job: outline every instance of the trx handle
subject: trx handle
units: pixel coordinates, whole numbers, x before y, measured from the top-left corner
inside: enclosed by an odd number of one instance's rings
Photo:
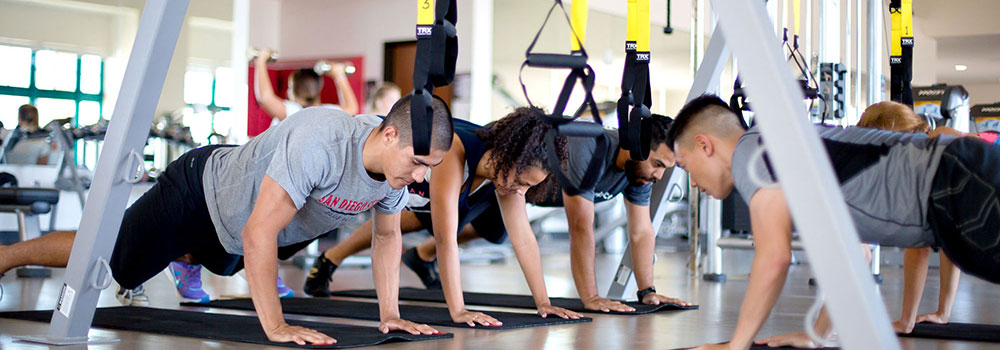
[[[595,83],[594,71],[587,63],[587,54],[583,46],[582,36],[585,31],[585,19],[586,0],[574,0],[574,17],[577,21],[571,20],[561,0],[554,0],[554,4],[549,10],[541,27],[525,52],[525,60],[519,72],[519,82],[527,102],[539,118],[553,127],[544,135],[548,158],[548,167],[560,185],[567,194],[574,195],[581,193],[581,189],[593,189],[603,169],[609,143],[604,134],[603,123],[595,100],[592,93]],[[524,68],[529,67],[552,69],[571,69],[565,81],[555,106],[548,116],[535,106],[528,95],[522,76]],[[577,182],[567,176],[556,151],[557,136],[594,138],[598,145],[582,178]],[[573,54],[532,53],[532,51],[552,14],[556,7],[560,7],[573,32]],[[563,116],[577,82],[583,87],[585,98],[580,110],[589,109],[594,121],[577,121],[578,116],[568,117]]]
[[[434,88],[453,83],[458,52],[458,42],[456,26],[457,18],[456,0],[417,0],[417,22],[416,27],[417,49],[415,60],[413,78],[413,97],[410,102],[413,147],[415,155],[428,155],[430,151],[431,133],[433,120],[432,95]]]
[[[913,96],[911,83],[912,79],[913,45],[912,0],[890,0],[889,10],[892,22],[891,33],[890,64],[890,100],[908,105],[912,108],[913,104]]]
[[[650,149],[651,130],[644,128],[642,121],[651,116],[651,105],[652,101],[649,68],[650,55],[649,50],[649,0],[628,0],[627,33],[625,46],[626,56],[623,71],[621,89],[622,93],[617,103],[617,114],[619,125],[618,129],[621,148],[629,152],[631,159],[641,161],[647,159]]]

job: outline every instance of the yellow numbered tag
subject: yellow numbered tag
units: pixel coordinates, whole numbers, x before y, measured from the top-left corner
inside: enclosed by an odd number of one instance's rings
[[[428,37],[432,34],[432,27],[435,20],[435,0],[417,0],[417,11],[416,34],[417,38]]]
[[[575,37],[571,35],[571,43],[572,51],[576,52],[581,50],[581,44],[585,42],[585,37],[587,25],[588,9],[588,0],[573,0],[571,7],[571,25],[572,29],[575,33]],[[576,40],[578,36],[579,41]]]

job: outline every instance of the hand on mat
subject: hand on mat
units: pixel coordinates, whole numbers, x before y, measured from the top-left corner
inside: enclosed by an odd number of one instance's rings
[[[303,327],[286,324],[282,324],[266,334],[269,340],[275,342],[294,342],[299,345],[306,345],[307,342],[314,345],[327,345],[337,343],[335,339],[317,331]]]
[[[753,342],[758,345],[765,345],[769,347],[777,347],[788,346],[796,348],[814,349],[823,347],[819,344],[817,344],[805,333],[792,333],[769,337]]]
[[[591,310],[606,312],[614,311],[619,312],[635,312],[634,308],[617,301],[612,300],[598,296],[594,296],[583,300],[584,305],[586,309]]]
[[[682,306],[691,306],[692,304],[677,298],[671,298],[661,295],[655,293],[651,293],[644,296],[642,302],[644,304],[651,305],[670,304],[674,304]]]
[[[902,318],[901,319],[894,321],[893,324],[894,331],[899,334],[909,334],[913,329],[915,323],[912,321],[907,321]]]
[[[949,315],[944,315],[939,312],[934,313],[917,315],[915,323],[922,323],[924,322],[939,324],[948,324]]]
[[[725,350],[729,349],[729,347],[728,343],[724,343],[722,344],[704,344],[700,346],[694,348],[691,350]]]
[[[452,316],[452,320],[456,323],[465,323],[474,328],[477,324],[485,326],[502,326],[501,322],[490,316],[480,312],[474,312],[466,310]]]
[[[562,308],[553,306],[550,304],[546,304],[538,306],[538,313],[542,318],[546,318],[549,315],[555,315],[565,319],[578,319],[582,317],[582,315],[578,313]]]
[[[382,321],[378,329],[384,334],[386,334],[391,331],[398,330],[404,331],[414,335],[425,334],[423,335],[439,334],[440,332],[433,328],[425,324],[419,324],[409,321],[397,318]]]

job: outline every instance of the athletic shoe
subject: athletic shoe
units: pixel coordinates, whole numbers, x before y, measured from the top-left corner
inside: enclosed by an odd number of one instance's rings
[[[201,265],[191,265],[181,262],[175,261],[170,263],[169,268],[174,279],[176,288],[182,302],[207,303],[210,301],[210,297],[202,288],[202,283],[200,274],[202,267]]]
[[[308,295],[314,297],[327,297],[331,296],[329,286],[334,272],[338,266],[322,254],[316,258],[308,276],[304,284],[303,291]]]
[[[145,295],[143,286],[140,285],[134,289],[124,289],[120,287],[116,295],[118,300],[125,306],[149,306],[149,298]]]
[[[437,270],[436,258],[433,262],[427,262],[420,258],[415,247],[405,250],[401,257],[403,263],[418,275],[424,285],[428,289],[441,289],[441,282]]]
[[[279,298],[290,298],[294,297],[294,291],[292,290],[284,284],[280,276],[277,276],[277,289]]]

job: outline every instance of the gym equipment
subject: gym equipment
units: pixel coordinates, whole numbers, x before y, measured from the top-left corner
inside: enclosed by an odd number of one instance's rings
[[[913,92],[911,85],[912,76],[913,50],[914,41],[913,36],[912,5],[912,0],[889,0],[889,11],[891,19],[890,64],[890,100],[908,105],[912,107],[914,103]]]
[[[913,106],[914,112],[924,117],[932,129],[939,126],[948,126],[964,132],[970,131],[970,125],[969,94],[961,85],[936,84],[928,87],[913,87]]]
[[[1000,133],[1000,101],[992,104],[983,104],[972,106],[970,113],[973,123],[972,127],[970,131],[979,133],[984,132],[989,132]]]
[[[0,212],[15,213],[18,219],[19,237],[21,242],[40,237],[41,233],[39,221],[39,215],[50,212],[59,199],[59,191],[55,189],[35,188],[26,188],[16,187],[18,182],[14,178],[12,187],[0,187]],[[17,276],[24,278],[46,278],[51,276],[51,269],[34,266],[26,266],[16,270]],[[14,177],[7,173],[2,173],[8,182]]]
[[[335,338],[338,342],[332,345],[300,346],[293,342],[279,343],[269,341],[261,328],[258,319],[253,316],[242,316],[130,306],[120,307],[99,308],[95,311],[93,322],[94,327],[102,328],[214,340],[259,344],[274,346],[329,349],[379,345],[387,342],[432,340],[453,338],[453,334],[414,335],[399,331],[384,334],[375,327],[370,327],[305,321],[287,320],[289,324],[310,328]],[[41,322],[48,322],[55,312],[51,310],[0,312],[0,318],[8,318]]]
[[[456,323],[452,321],[449,311],[446,307],[438,307],[411,305],[398,305],[401,318],[414,322],[425,324],[459,328],[502,330],[587,322],[593,321],[589,318],[566,319],[556,316],[542,318],[536,314],[526,313],[516,313],[492,311],[482,311],[502,322],[502,326],[487,327],[480,325],[471,327],[464,323]],[[281,300],[283,312],[287,314],[347,318],[376,321],[380,321],[379,305],[375,303],[313,298],[288,298]],[[245,310],[254,311],[252,299],[246,298],[225,300],[214,300],[208,303],[182,303],[183,306]]]
[[[316,63],[313,68],[315,72],[321,76],[331,71],[331,64],[325,61],[320,60]],[[344,73],[349,76],[354,74],[356,71],[356,67],[350,62],[345,62]]]
[[[546,135],[549,156],[548,165],[565,192],[571,195],[579,194],[581,188],[592,188],[597,182],[607,150],[607,141],[604,136],[603,123],[596,103],[592,94],[595,76],[594,72],[587,62],[588,56],[583,46],[583,34],[585,33],[587,0],[577,0],[572,3],[575,21],[571,20],[564,7],[561,0],[555,0],[540,28],[525,53],[526,58],[519,71],[519,82],[528,105],[537,111],[537,116],[554,127]],[[553,69],[571,69],[570,73],[567,77],[556,103],[550,114],[546,115],[532,103],[521,75],[526,67]],[[588,165],[586,172],[579,183],[575,183],[566,176],[554,147],[556,135],[571,137],[586,137],[595,138],[597,142],[596,151]],[[573,33],[573,54],[531,53],[551,15],[557,6],[561,9]],[[568,118],[564,117],[564,111],[578,79],[583,87],[585,94],[585,99],[575,116]],[[585,109],[589,109],[594,122],[576,121]]]
[[[132,185],[142,179],[136,177],[136,162],[142,163],[141,154],[166,75],[188,4],[188,0],[148,0],[144,5],[118,97],[98,163],[80,225],[74,241],[57,307],[51,318],[51,322],[46,335],[15,337],[20,340],[56,345],[85,344],[89,342],[88,333],[103,283],[95,282],[102,278],[110,282],[110,272],[105,263],[112,252]],[[219,329],[219,324],[203,329],[215,331]],[[245,332],[248,328],[244,326],[240,331]]]
[[[247,49],[247,57],[248,61],[253,59],[260,55],[261,48],[250,46]],[[279,53],[271,49],[267,62],[273,62],[277,61],[279,57]]]
[[[646,159],[650,150],[650,144],[651,131],[649,127],[643,127],[642,122],[651,115],[650,109],[652,101],[649,74],[650,53],[649,48],[649,0],[627,0],[627,35],[625,45],[626,53],[621,85],[622,94],[617,103],[618,130],[621,148],[629,152],[631,159],[641,161]],[[628,106],[632,106],[631,112]]]
[[[426,0],[417,2],[417,17],[416,30],[417,46],[413,77],[414,92],[410,103],[413,146],[415,155],[428,155],[430,151],[431,135],[433,117],[432,98],[433,88],[450,84],[454,80],[455,68],[458,52],[456,0]]]
[[[902,337],[942,339],[985,342],[1000,343],[1000,325],[977,324],[961,323],[935,324],[933,323],[917,323],[911,333],[907,334],[898,334]]]
[[[635,308],[636,312],[613,312],[605,313],[598,311],[586,310],[581,299],[571,298],[550,297],[551,305],[579,312],[628,315],[645,314],[660,311],[686,310],[697,309],[698,305],[684,306],[673,304],[648,305],[637,302],[624,303]],[[536,309],[532,296],[528,295],[497,294],[492,293],[463,292],[465,302],[472,305]],[[408,301],[445,302],[442,290],[432,290],[403,287],[399,291],[399,299]],[[332,292],[332,296],[364,298],[377,298],[375,290],[348,290]]]

